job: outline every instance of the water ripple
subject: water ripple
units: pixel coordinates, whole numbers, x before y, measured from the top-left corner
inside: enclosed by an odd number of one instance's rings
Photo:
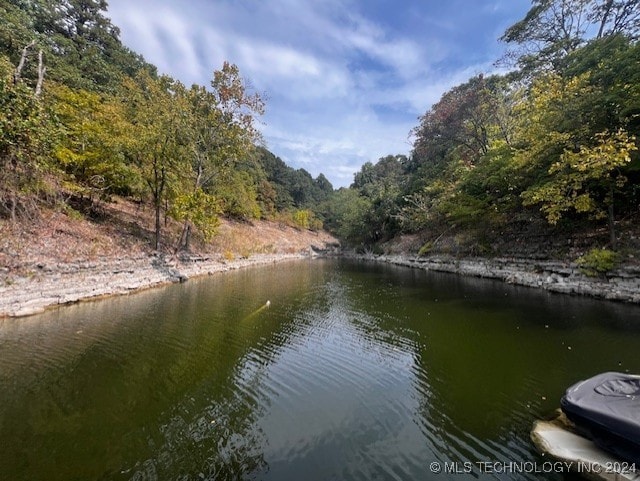
[[[523,290],[504,295],[511,287],[390,267],[321,261],[231,274],[104,303],[99,302],[51,312],[21,324],[4,322],[0,329],[0,438],[13,440],[0,451],[0,472],[12,474],[15,479],[186,480],[396,480],[433,479],[429,463],[513,462],[539,460],[528,439],[532,421],[556,409],[562,390],[581,376],[622,361],[631,370],[640,370],[636,360],[619,353],[634,352],[639,333],[618,320],[621,314],[640,323],[638,312],[621,306],[549,297]],[[437,479],[502,478],[475,469],[469,473],[442,473]],[[535,479],[528,473],[518,473],[508,479]],[[259,309],[267,299],[273,300],[270,309]]]

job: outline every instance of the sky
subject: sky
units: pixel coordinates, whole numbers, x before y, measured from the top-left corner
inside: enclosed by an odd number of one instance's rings
[[[314,176],[323,173],[336,188],[351,185],[354,175],[366,161],[374,162],[387,155],[410,154],[412,146],[411,130],[418,125],[419,119],[446,91],[476,75],[500,72],[495,64],[507,47],[498,40],[506,28],[523,18],[530,5],[529,0],[187,0],[109,0],[108,15],[120,30],[123,43],[158,67],[160,73],[168,74],[188,85],[195,83],[208,86],[214,73],[226,61],[236,64],[251,87],[266,98],[266,112],[258,124],[267,148],[293,168],[303,168]]]

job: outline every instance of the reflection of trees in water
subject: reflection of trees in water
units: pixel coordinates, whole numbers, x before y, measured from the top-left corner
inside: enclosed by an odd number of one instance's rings
[[[133,479],[155,479],[146,474],[150,468],[156,479],[180,479],[181,474],[190,473],[185,479],[209,479],[221,480],[254,479],[268,469],[262,452],[267,441],[256,423],[269,404],[269,393],[262,384],[263,374],[278,356],[280,351],[305,325],[296,315],[317,307],[318,299],[309,294],[325,270],[321,268],[291,264],[285,269],[259,269],[235,273],[214,283],[202,282],[187,292],[186,302],[197,309],[201,308],[202,299],[210,299],[211,306],[207,316],[197,315],[194,323],[188,328],[189,344],[198,350],[181,351],[181,358],[173,361],[169,369],[173,379],[192,379],[191,388],[171,410],[172,414],[160,429],[161,434],[158,445],[153,449],[154,456],[135,468]],[[272,307],[256,316],[247,316],[255,306],[264,305],[265,299],[271,299]],[[210,326],[212,316],[222,320],[214,329]]]
[[[261,448],[266,440],[253,426],[259,405],[266,404],[254,386],[259,384],[260,370],[270,363],[298,327],[292,320],[295,313],[306,308],[313,299],[307,294],[323,271],[322,265],[291,264],[236,272],[184,284],[46,313],[40,325],[35,318],[29,320],[31,329],[4,329],[2,335],[12,344],[12,364],[4,364],[0,379],[4,399],[0,409],[0,439],[13,439],[0,455],[0,467],[19,478],[84,479],[197,479],[201,473],[211,479],[247,479],[250,473],[265,469]],[[272,307],[246,322],[241,320],[270,298]],[[259,362],[251,362],[250,352],[260,352]]]
[[[414,420],[419,425],[436,457],[453,461],[508,461],[536,458],[529,441],[529,431],[533,421],[557,408],[563,391],[579,378],[580,374],[614,369],[620,357],[632,352],[640,322],[630,323],[629,318],[640,321],[638,308],[583,298],[556,295],[537,290],[511,286],[500,282],[446,274],[430,273],[382,265],[353,264],[342,269],[352,275],[350,298],[354,311],[363,312],[353,320],[369,338],[413,353],[414,386],[420,407]],[[626,356],[626,362],[640,367],[637,362]]]
[[[498,460],[531,456],[527,434],[533,419],[555,409],[566,386],[597,371],[623,366],[640,371],[636,353],[637,328],[625,328],[625,322],[638,321],[637,307],[567,297],[485,281],[379,265],[321,262],[306,262],[236,272],[132,296],[76,306],[29,319],[30,329],[2,327],[3,356],[0,360],[0,439],[11,439],[0,453],[0,468],[18,478],[81,479],[199,479],[256,479],[269,470],[263,453],[269,440],[259,427],[274,393],[264,381],[269,367],[283,360],[284,347],[314,339],[314,334],[337,333],[347,323],[355,357],[362,348],[381,361],[370,364],[380,375],[404,377],[405,371],[388,369],[406,364],[406,383],[412,384],[410,410],[434,456],[446,460]],[[248,316],[270,299],[272,307]],[[359,375],[370,375],[366,362]],[[333,310],[340,313],[340,320],[331,319]],[[339,339],[334,347],[345,348]]]

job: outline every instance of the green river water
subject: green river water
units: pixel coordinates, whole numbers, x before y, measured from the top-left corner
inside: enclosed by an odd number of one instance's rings
[[[31,318],[0,320],[0,480],[361,480],[570,479],[566,473],[544,472],[546,459],[535,453],[528,436],[533,422],[555,411],[567,386],[603,371],[640,372],[640,307],[555,294],[491,281],[356,261],[316,260],[285,263],[228,273],[112,299],[59,308]],[[520,467],[523,472],[503,472]]]

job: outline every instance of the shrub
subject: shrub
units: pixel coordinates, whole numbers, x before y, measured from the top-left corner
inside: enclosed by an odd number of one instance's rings
[[[620,260],[618,254],[612,250],[601,248],[594,248],[576,260],[576,262],[584,274],[591,277],[601,276],[614,269],[618,266]]]
[[[433,241],[427,241],[426,243],[422,245],[418,252],[418,256],[421,257],[427,256],[432,250],[434,246],[434,245]]]

